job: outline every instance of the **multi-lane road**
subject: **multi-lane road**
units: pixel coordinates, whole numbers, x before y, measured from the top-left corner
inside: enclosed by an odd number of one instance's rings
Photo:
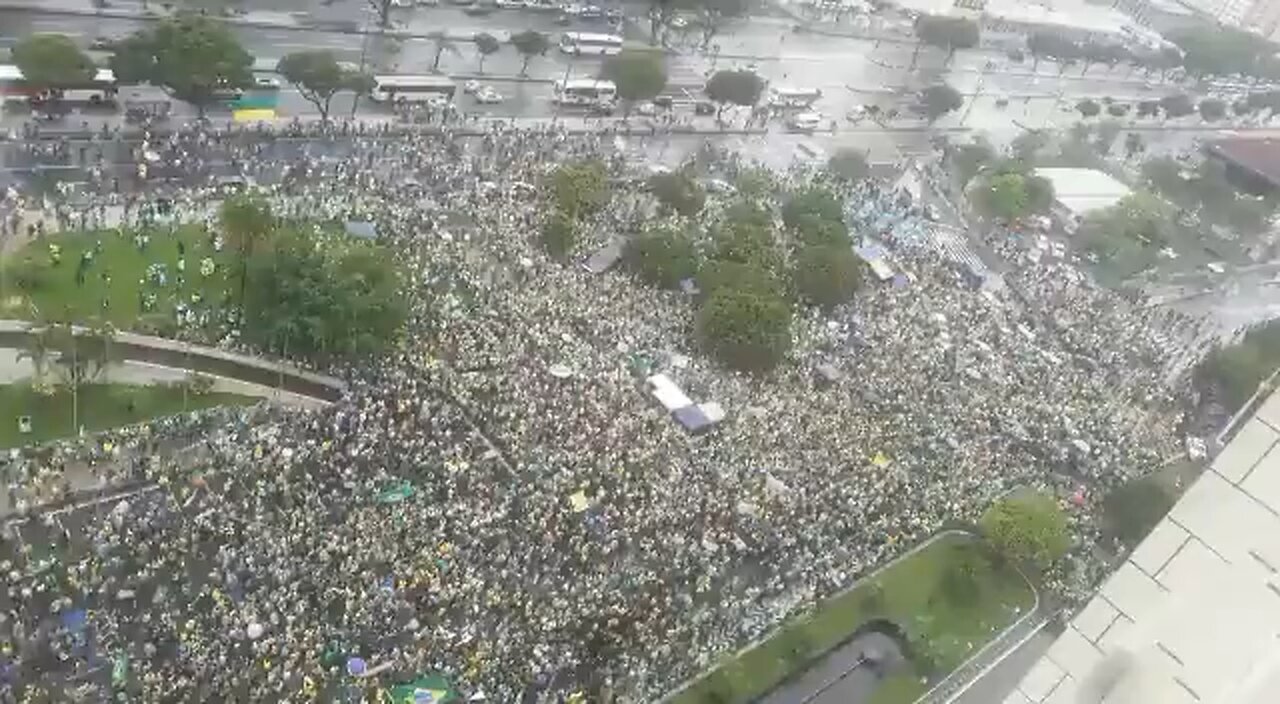
[[[714,50],[705,53],[689,47],[669,56],[669,83],[696,91],[709,73],[719,68],[753,66],[772,82],[825,91],[817,109],[839,120],[852,107],[871,103],[887,105],[928,83],[945,80],[967,96],[978,95],[964,109],[944,120],[943,126],[966,125],[988,130],[1017,130],[1015,123],[1031,126],[1054,125],[1073,119],[1068,108],[1082,97],[1134,100],[1172,93],[1177,87],[1156,85],[1125,67],[1092,66],[1084,76],[1078,66],[1061,73],[1047,61],[1033,72],[1030,64],[1013,64],[1001,55],[987,51],[959,52],[946,66],[939,50],[923,49],[914,72],[909,70],[916,47],[903,42],[881,42],[795,31],[792,19],[762,17],[730,22],[713,40]],[[330,48],[344,60],[368,64],[386,72],[413,73],[437,69],[452,75],[477,74],[480,59],[468,38],[481,31],[502,37],[528,28],[553,33],[569,30],[601,30],[599,25],[577,20],[569,26],[558,24],[553,14],[528,10],[501,10],[477,17],[453,6],[393,10],[394,30],[404,38],[390,39],[358,31],[375,26],[364,2],[342,0],[326,5],[305,0],[286,0],[269,12],[254,11],[235,29],[243,44],[264,66],[295,50]],[[33,32],[61,32],[77,38],[86,46],[96,39],[122,37],[145,25],[148,20],[119,17],[137,7],[122,0],[112,3],[110,16],[13,9],[0,2],[0,25],[9,39]],[[549,114],[550,86],[511,81],[521,69],[521,57],[509,46],[486,60],[485,71],[511,100],[505,105],[482,110],[497,115]],[[599,75],[600,60],[565,57],[554,49],[530,63],[530,77],[543,80]],[[279,112],[288,115],[312,112],[308,104],[286,89]],[[648,24],[636,15],[644,6],[631,4],[627,35],[640,40]],[[435,66],[438,42],[425,36],[440,31],[452,37]],[[42,6],[53,10],[79,7],[82,0],[54,0]],[[326,22],[329,30],[299,27],[298,21],[305,14],[307,23]]]

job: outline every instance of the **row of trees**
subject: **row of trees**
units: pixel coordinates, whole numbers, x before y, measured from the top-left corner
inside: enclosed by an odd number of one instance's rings
[[[253,57],[244,49],[224,23],[202,14],[179,13],[114,43],[108,64],[122,84],[148,83],[163,89],[173,97],[191,104],[201,112],[221,97],[253,87]],[[33,34],[24,38],[12,48],[12,59],[32,86],[55,95],[60,90],[83,85],[91,80],[98,67],[68,36],[57,34]],[[287,55],[281,59],[276,69],[313,104],[325,119],[328,115],[333,96],[342,91],[350,91],[358,96],[367,94],[374,87],[371,74],[346,68],[332,51],[308,50]],[[552,44],[547,34],[528,30],[511,36],[511,43],[524,58],[522,75],[534,57],[545,54]],[[483,72],[483,60],[501,49],[502,43],[490,34],[479,34],[473,39],[480,57],[479,71]],[[442,33],[437,38],[434,71],[444,51],[457,49]]]

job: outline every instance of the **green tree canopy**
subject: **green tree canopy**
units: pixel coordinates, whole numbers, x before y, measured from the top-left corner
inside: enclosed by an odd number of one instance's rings
[[[484,71],[484,63],[488,57],[500,51],[502,44],[494,35],[484,32],[475,35],[474,41],[479,59],[478,73],[483,75]]]
[[[693,217],[703,210],[706,199],[705,190],[690,174],[683,170],[657,173],[649,178],[649,188],[662,207],[688,217]]]
[[[672,289],[677,288],[681,281],[695,277],[698,269],[697,255],[692,240],[683,232],[671,226],[654,226],[629,241],[625,253],[625,260],[631,270],[641,279],[655,286]]]
[[[962,186],[966,185],[981,171],[983,167],[993,162],[996,157],[996,152],[989,142],[980,137],[971,142],[951,146],[947,152],[951,172]]]
[[[1256,75],[1262,57],[1275,51],[1264,40],[1250,33],[1221,26],[1215,27],[1205,25],[1172,35],[1173,42],[1182,50],[1182,63],[1190,74],[1201,76],[1226,76],[1235,74]]]
[[[554,258],[563,259],[568,257],[573,251],[577,244],[577,224],[574,218],[561,209],[555,208],[545,217],[540,234],[543,247]]]
[[[713,234],[714,258],[721,261],[735,262],[756,265],[769,270],[777,270],[782,258],[771,227],[741,221],[724,223],[717,228]]]
[[[309,50],[289,54],[280,59],[277,65],[277,72],[294,85],[302,96],[316,107],[323,120],[327,120],[332,98],[339,91],[347,87],[348,78],[333,52],[328,50]]]
[[[745,263],[724,259],[713,259],[708,261],[699,268],[696,278],[697,284],[704,298],[722,290],[744,290],[769,297],[786,298],[786,292],[782,283],[773,271],[757,263]]]
[[[550,47],[550,41],[546,34],[532,30],[527,30],[516,34],[511,37],[511,42],[522,56],[522,67],[520,72],[521,76],[527,75],[528,65],[533,57],[544,55]]]
[[[615,84],[618,97],[628,103],[655,98],[665,88],[667,81],[667,73],[664,58],[658,51],[643,50],[626,50],[607,59],[602,67],[602,76]]]
[[[1071,543],[1066,515],[1052,497],[1037,493],[1025,493],[1002,498],[990,507],[980,520],[980,525],[985,536],[1000,555],[1017,565],[1034,567],[1038,570],[1045,570],[1065,554]]]
[[[796,258],[794,277],[795,288],[802,298],[816,305],[827,308],[849,301],[862,284],[862,265],[848,245],[811,245],[802,248]]]
[[[857,149],[845,147],[837,150],[828,160],[827,169],[830,173],[838,178],[850,183],[859,181],[867,177],[870,171],[865,153]]]
[[[94,77],[96,70],[92,59],[77,47],[68,36],[60,34],[31,34],[21,39],[11,49],[12,60],[30,85],[40,89],[60,89],[86,85]]]
[[[947,84],[938,84],[925,89],[922,94],[923,105],[927,119],[931,123],[948,113],[958,109],[963,105],[963,98],[957,90]]]
[[[1166,96],[1159,101],[1160,106],[1164,111],[1167,117],[1172,118],[1177,118],[1192,114],[1195,110],[1195,105],[1191,98],[1184,94],[1175,94],[1177,95]]]
[[[338,358],[376,354],[389,348],[405,318],[402,274],[390,253],[379,245],[334,234],[316,236],[288,229],[277,231],[268,247],[261,248],[249,263],[247,298],[244,308],[243,339],[265,351],[321,362]]]
[[[249,88],[252,84],[252,57],[240,45],[225,24],[207,16],[183,13],[163,20],[150,28],[141,30],[115,45],[110,64],[118,80],[124,83],[150,83],[163,88],[176,98],[195,105],[202,116],[206,107],[223,91]]]
[[[1167,243],[1171,212],[1167,205],[1148,193],[1137,192],[1127,196],[1114,206],[1088,216],[1080,228],[1079,238],[1089,250],[1100,256],[1126,258],[1146,250],[1163,248]]]
[[[759,101],[765,85],[763,79],[754,72],[745,70],[721,70],[712,75],[706,84],[704,89],[707,96],[723,108],[727,103],[742,106],[753,106]]]
[[[1216,99],[1204,99],[1198,104],[1198,109],[1202,118],[1207,121],[1215,121],[1223,118],[1226,114],[1226,106],[1223,101]]]
[[[791,193],[784,203],[781,214],[783,223],[789,228],[798,229],[807,217],[811,217],[843,223],[843,209],[840,199],[830,190],[821,186],[806,186]]]
[[[971,19],[941,15],[921,15],[916,19],[914,27],[917,38],[923,43],[943,49],[947,52],[948,62],[957,50],[973,48],[980,42],[980,30],[978,24]]]
[[[1220,399],[1229,411],[1233,412],[1242,407],[1259,388],[1259,384],[1271,376],[1280,366],[1280,322],[1272,321],[1251,330],[1241,339],[1230,345],[1216,349],[1202,360],[1195,370],[1194,378],[1198,387],[1203,391],[1211,391],[1213,396]]]
[[[1174,499],[1172,493],[1163,487],[1155,477],[1149,477],[1130,481],[1108,493],[1103,502],[1103,519],[1107,534],[1131,548],[1135,547],[1173,507]]]
[[[791,345],[791,310],[784,298],[741,288],[721,287],[704,300],[696,316],[696,329],[703,344],[720,362],[733,369],[756,373],[768,371],[777,365],[785,356]]]
[[[1086,99],[1078,102],[1076,108],[1084,118],[1089,118],[1097,116],[1101,111],[1101,107],[1098,102],[1091,99]]]
[[[549,195],[556,208],[573,219],[577,220],[595,213],[607,203],[610,195],[606,166],[598,160],[583,160],[560,164],[549,176]]]

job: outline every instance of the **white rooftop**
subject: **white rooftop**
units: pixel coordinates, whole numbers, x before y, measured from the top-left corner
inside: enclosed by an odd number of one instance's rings
[[[955,7],[955,0],[897,0],[898,5],[924,14],[962,16],[975,18],[979,15],[994,20],[1002,20],[1010,23],[1043,26],[1057,26],[1105,34],[1119,34],[1125,26],[1133,27],[1135,23],[1130,16],[1112,7],[1087,3],[1082,0],[1059,0],[1038,2],[1034,0],[988,0],[981,12]]]
[[[1164,519],[1117,570],[1029,673],[1003,704],[1271,704],[1280,700],[1280,502],[1280,398],[1277,392],[1264,404]]]
[[[1081,168],[1055,167],[1035,168],[1035,174],[1051,182],[1053,186],[1056,201],[1076,216],[1081,216],[1112,206],[1131,193],[1131,188],[1103,171]]]

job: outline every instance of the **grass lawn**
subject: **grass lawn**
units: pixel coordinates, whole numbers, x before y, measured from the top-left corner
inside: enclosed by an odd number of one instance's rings
[[[182,301],[191,307],[194,293],[202,297],[201,307],[219,306],[228,292],[236,259],[225,246],[220,254],[214,251],[208,233],[200,226],[182,226],[171,232],[167,227],[151,229],[149,243],[141,250],[134,241],[134,232],[126,230],[122,236],[115,230],[62,233],[39,238],[6,258],[0,306],[3,316],[71,322],[110,321],[117,329],[136,330],[142,328],[162,330],[174,323],[174,306]],[[167,281],[162,287],[147,279],[147,268],[153,264],[163,264]],[[96,250],[82,285],[77,283],[77,271],[84,251]],[[200,264],[208,256],[216,265],[215,272],[206,278],[200,274]],[[179,242],[184,248],[185,269],[181,286],[178,281]],[[141,310],[143,294],[154,294],[154,307],[145,313]],[[60,247],[60,262],[54,265],[50,244]]]
[[[6,448],[41,443],[61,437],[73,436],[76,432],[73,422],[71,392],[60,388],[52,395],[41,394],[28,384],[0,385],[0,447]],[[170,386],[140,386],[117,384],[90,384],[81,386],[79,393],[79,423],[89,432],[127,425],[184,411],[184,395],[181,388]],[[227,393],[187,394],[185,411],[222,405],[245,405],[257,402],[256,398]],[[24,434],[19,431],[18,418],[24,415],[32,416],[32,432]]]
[[[948,673],[1035,603],[1032,590],[1016,571],[995,567],[987,558],[986,548],[974,538],[950,533],[891,566],[853,590],[820,604],[811,615],[792,621],[759,646],[722,664],[673,700],[673,704],[744,704],[771,690],[792,673],[807,666],[813,658],[844,642],[858,627],[874,618],[889,619],[904,629],[909,638],[925,642],[938,674]],[[911,704],[926,688],[920,677],[905,672],[888,677],[873,699],[874,704]],[[957,600],[941,597],[939,587],[945,577],[968,565],[977,588],[962,606]],[[915,670],[921,663],[910,663],[907,670]]]

